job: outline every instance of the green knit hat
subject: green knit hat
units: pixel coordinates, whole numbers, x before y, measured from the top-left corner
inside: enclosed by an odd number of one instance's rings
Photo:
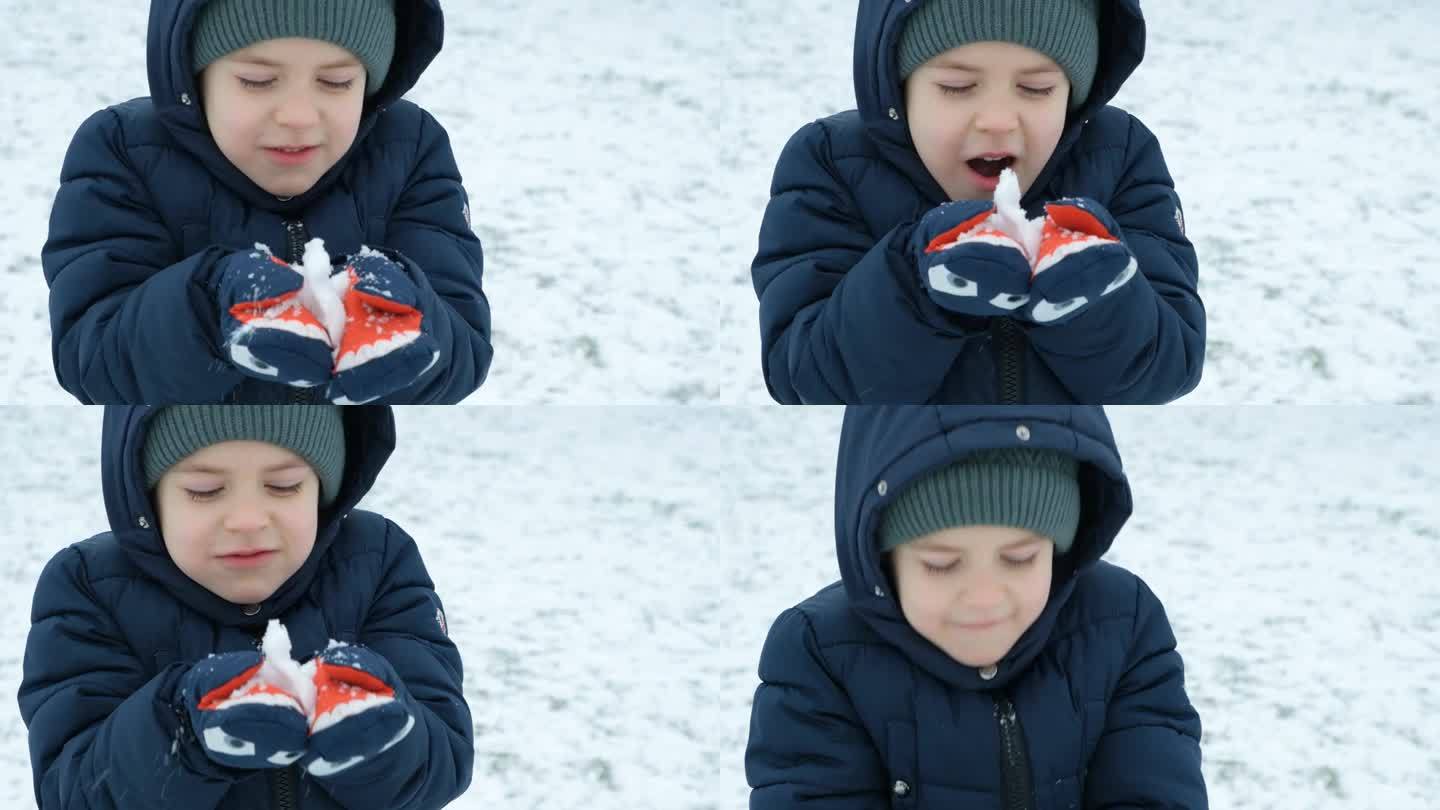
[[[333,405],[308,406],[304,405],[245,406],[239,405],[178,405],[161,408],[150,421],[142,453],[142,465],[147,489],[153,489],[167,470],[186,457],[203,448],[221,442],[239,440],[262,441],[288,449],[305,460],[315,470],[320,483],[320,506],[329,506],[337,498],[345,463],[345,441],[341,408]]]
[[[199,13],[192,32],[193,70],[197,74],[210,64],[228,54],[264,40],[291,37],[312,38],[332,43],[354,53],[367,70],[366,95],[372,95],[382,86],[388,74],[394,53],[397,28],[393,0],[210,0]]]
[[[902,544],[942,529],[973,525],[995,525],[1017,527],[1051,538],[1060,554],[1070,551],[1078,527],[1081,508],[1077,462],[1073,457],[1058,451],[1019,448],[981,451],[919,479],[902,491],[884,513],[879,536],[882,551],[890,551]]]
[[[922,0],[922,4],[907,20],[899,44],[899,64],[902,81],[923,63],[947,50],[976,42],[998,41],[1015,43],[1043,53],[1055,61],[1065,72],[1071,84],[1070,109],[1078,108],[1088,98],[1097,68],[1099,51],[1098,12],[1096,0]]]

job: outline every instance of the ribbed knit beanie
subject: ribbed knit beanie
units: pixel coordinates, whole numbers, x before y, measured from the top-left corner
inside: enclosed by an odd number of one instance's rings
[[[147,489],[153,489],[167,470],[186,457],[205,447],[227,441],[248,440],[265,442],[285,448],[304,459],[315,470],[320,483],[320,506],[327,506],[334,502],[342,480],[345,461],[345,440],[341,407],[331,405],[285,405],[263,406],[227,405],[178,405],[161,408],[150,420],[142,453],[142,465]]]
[[[199,13],[192,34],[193,70],[197,74],[210,64],[230,53],[264,40],[292,37],[310,38],[329,42],[353,52],[367,70],[366,95],[372,95],[382,86],[388,74],[394,54],[397,28],[393,0],[211,0]]]
[[[1071,84],[1070,109],[1079,108],[1088,97],[1098,65],[1099,41],[1097,0],[922,0],[922,4],[907,20],[899,43],[899,66],[903,80],[924,62],[952,48],[983,41],[1011,42],[1033,49],[1050,57],[1064,70]]]
[[[1078,527],[1081,508],[1077,463],[1073,457],[1059,451],[1016,448],[981,451],[924,476],[905,488],[883,514],[879,536],[882,552],[930,533],[948,528],[973,525],[998,525],[1026,529],[1052,539],[1059,555],[1070,551]]]

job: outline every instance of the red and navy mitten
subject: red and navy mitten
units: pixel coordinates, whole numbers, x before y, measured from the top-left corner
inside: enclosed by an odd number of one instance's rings
[[[1119,237],[1119,227],[1103,206],[1089,198],[1070,198],[1047,204],[1043,234],[1031,284],[1032,304],[1025,313],[1029,320],[1039,325],[1051,325],[1069,320],[1129,282],[1137,272],[1137,260]]]
[[[1020,244],[990,221],[996,207],[991,201],[958,201],[944,204],[933,209],[922,218],[912,236],[912,251],[916,258],[922,284],[934,302],[947,310],[974,316],[1010,316],[1030,300],[1031,264]]]
[[[367,402],[411,385],[440,359],[436,341],[421,329],[423,316],[418,307],[418,290],[401,265],[378,251],[368,250],[349,259],[341,271],[349,275],[343,298],[346,322],[340,349],[335,358],[334,375],[328,390],[328,398],[340,404],[357,404]]]
[[[298,698],[277,686],[261,683],[258,677],[263,661],[261,653],[245,651],[213,655],[196,663],[182,676],[179,686],[179,701],[186,710],[193,733],[209,758],[222,765],[244,769],[282,768],[294,763],[304,755],[307,743],[307,715]]]
[[[323,778],[340,772],[382,754],[404,739],[414,727],[415,720],[396,693],[394,685],[399,683],[399,677],[385,658],[364,646],[339,644],[315,656],[313,680],[316,688],[315,709],[306,756],[302,765],[312,775]]]
[[[299,300],[304,277],[301,271],[258,247],[251,251],[234,253],[222,260],[218,291],[222,340],[230,361],[244,373],[265,380],[300,387],[310,387],[325,383],[330,377],[333,350],[329,336],[320,321]]]

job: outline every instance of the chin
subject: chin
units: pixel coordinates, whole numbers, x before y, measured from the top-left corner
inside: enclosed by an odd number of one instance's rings
[[[218,594],[227,601],[237,605],[245,605],[261,603],[272,597],[276,589],[265,590],[234,591]]]
[[[288,198],[298,196],[305,193],[314,186],[314,181],[301,184],[293,184],[288,186],[276,187],[270,187],[262,186],[267,192],[275,196]]]

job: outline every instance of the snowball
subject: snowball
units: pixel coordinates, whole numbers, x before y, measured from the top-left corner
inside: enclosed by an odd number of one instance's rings
[[[339,352],[346,322],[345,312],[342,299],[343,285],[332,278],[330,258],[324,248],[324,239],[314,238],[305,245],[301,270],[305,278],[299,299],[321,323],[329,337],[335,354]],[[337,274],[340,280],[344,280],[344,274]]]
[[[291,657],[291,641],[287,630],[277,618],[269,621],[261,646],[265,661],[256,677],[263,683],[278,687],[297,697],[304,709],[307,719],[315,716],[316,691],[313,680],[314,662],[302,666]]]
[[[1002,171],[999,184],[994,195],[996,211],[993,217],[993,224],[1020,244],[1033,264],[1037,258],[1043,233],[1044,216],[1029,220],[1020,205],[1021,194],[1017,174],[1008,168]]]

